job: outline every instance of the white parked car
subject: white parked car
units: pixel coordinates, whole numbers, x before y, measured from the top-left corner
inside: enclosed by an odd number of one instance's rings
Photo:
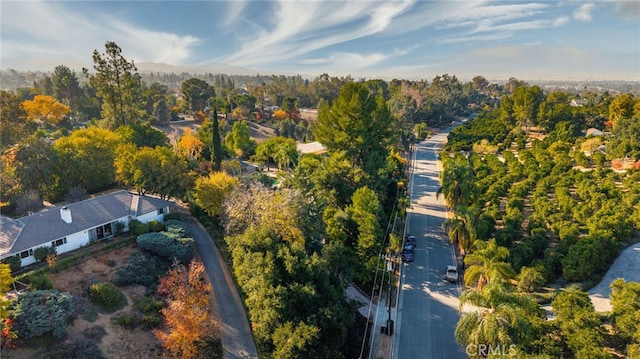
[[[446,269],[446,273],[445,276],[446,280],[453,283],[457,283],[459,278],[457,267],[453,265],[448,265]]]

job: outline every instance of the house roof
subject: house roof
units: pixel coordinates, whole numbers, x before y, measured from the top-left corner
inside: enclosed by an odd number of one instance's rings
[[[15,240],[20,234],[24,226],[24,224],[18,221],[2,215],[0,215],[0,256],[8,253]]]
[[[97,227],[123,217],[128,216],[136,217],[170,205],[172,202],[152,197],[142,196],[121,190],[64,206],[71,212],[71,223],[65,222],[61,216],[61,207],[57,207],[14,220],[2,215],[0,238],[0,257],[16,254],[27,249],[48,244],[52,241],[76,233]]]
[[[586,132],[586,136],[603,136],[604,134],[603,132],[595,128],[589,128]]]
[[[326,153],[326,148],[320,143],[316,141],[315,142],[305,143],[304,144],[298,143],[297,146],[298,151],[303,154],[312,153],[317,154],[321,154]]]

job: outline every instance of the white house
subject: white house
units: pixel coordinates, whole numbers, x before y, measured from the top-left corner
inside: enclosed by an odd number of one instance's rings
[[[325,147],[320,143],[316,141],[312,142],[306,143],[297,143],[297,149],[300,153],[305,154],[309,153],[318,154],[323,154],[327,152]]]
[[[145,223],[155,220],[162,222],[172,202],[156,198],[143,196],[121,190],[63,206],[15,219],[0,215],[0,260],[13,256],[19,256],[22,266],[35,263],[34,250],[42,246],[55,247],[58,254],[75,250],[92,242],[113,237],[119,221],[124,226],[123,230],[128,230],[128,224],[131,219],[136,219]]]

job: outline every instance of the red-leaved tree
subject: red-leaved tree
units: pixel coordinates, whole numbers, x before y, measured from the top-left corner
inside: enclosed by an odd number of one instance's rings
[[[174,354],[174,356],[182,358],[194,358],[198,351],[197,342],[204,339],[211,331],[214,323],[211,316],[209,294],[211,289],[210,285],[203,280],[202,275],[204,268],[203,263],[193,260],[187,268],[178,262],[174,263],[173,268],[169,270],[166,276],[161,279],[157,291],[166,298],[167,306],[161,310],[164,317],[164,325],[162,329],[155,330],[154,333],[164,347]]]

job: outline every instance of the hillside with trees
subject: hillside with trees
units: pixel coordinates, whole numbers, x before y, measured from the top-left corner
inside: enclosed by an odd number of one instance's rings
[[[618,314],[625,306],[615,297],[634,285],[620,280],[612,285],[613,312],[599,317],[584,290],[596,284],[623,248],[638,241],[640,225],[640,161],[634,147],[640,142],[639,132],[633,130],[640,121],[640,101],[629,94],[592,97],[588,105],[571,107],[566,93],[554,92],[545,94],[535,85],[530,87],[525,84],[517,87],[513,93],[502,98],[500,107],[481,111],[476,118],[451,131],[445,151],[440,154],[443,165],[441,193],[455,214],[443,226],[462,256],[466,267],[464,281],[467,289],[461,298],[461,305],[470,304],[475,308],[463,315],[456,329],[456,338],[461,344],[512,345],[523,356],[594,358],[610,358],[618,355],[633,357],[638,353],[638,341],[629,336],[628,328],[621,327]],[[556,319],[549,321],[538,303],[550,303]],[[590,128],[598,128],[595,135],[584,136]]]

